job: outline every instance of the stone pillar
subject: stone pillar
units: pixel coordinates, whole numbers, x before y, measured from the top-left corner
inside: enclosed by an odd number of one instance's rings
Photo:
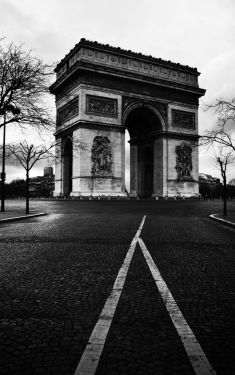
[[[114,130],[112,128],[102,129],[94,126],[93,128],[80,128],[74,131],[74,142],[80,142],[85,147],[79,147],[74,144],[73,153],[73,190],[71,194],[73,196],[116,196],[126,197],[125,188],[125,148],[125,142],[124,133],[121,128],[120,131]],[[110,170],[93,170],[94,163],[92,156],[93,149],[100,141],[99,148],[97,155],[98,158],[107,157],[107,150],[110,149],[111,160],[108,159],[105,167],[109,166]],[[110,161],[112,161],[110,165],[107,164]],[[103,149],[105,152],[101,153]]]
[[[121,192],[126,195],[125,174],[125,132],[123,132],[120,134],[121,138],[121,182],[122,180],[121,187]]]
[[[130,196],[132,197],[136,197],[138,194],[138,145],[134,144],[130,144]]]
[[[169,194],[168,187],[169,169],[169,145],[168,138],[166,137],[164,137],[162,141],[163,143],[162,153],[163,171],[163,177],[162,182],[163,190],[162,195],[168,197],[168,192]]]
[[[55,151],[56,158],[55,161],[55,177],[56,175],[55,181],[55,185],[54,196],[59,196],[63,194],[63,179],[62,172],[63,168],[62,161],[62,141],[63,140],[59,139],[56,144]]]
[[[157,197],[163,195],[163,169],[164,165],[163,158],[163,138],[159,138],[154,141],[154,167],[153,174],[154,172],[153,181],[154,179],[153,188],[153,196]]]
[[[168,152],[169,156],[168,161],[168,196],[174,197],[175,196],[193,197],[198,195],[198,152],[197,141],[185,139],[168,139]],[[176,148],[183,148],[188,147],[192,150],[191,157],[191,166],[190,175],[184,176],[179,176],[176,168],[177,162],[177,158],[180,157],[180,152],[176,152]],[[189,157],[190,160],[190,154]]]
[[[73,186],[72,185],[73,181],[72,176],[73,178],[73,172],[72,168],[73,162],[73,147],[72,140],[68,138],[65,142],[64,147],[62,160],[63,162],[63,167],[62,171],[63,177],[63,195],[65,196],[69,196],[72,191]]]

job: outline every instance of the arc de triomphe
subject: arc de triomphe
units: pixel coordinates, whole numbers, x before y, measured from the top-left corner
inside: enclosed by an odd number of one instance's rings
[[[55,136],[57,140],[57,151],[55,195],[74,196],[125,196],[125,129],[128,129],[130,136],[130,195],[143,197],[180,196],[198,196],[198,99],[205,94],[205,90],[198,87],[198,73],[197,69],[144,55],[81,39],[79,43],[65,56],[55,69],[57,79],[50,89],[56,98],[57,120]]]

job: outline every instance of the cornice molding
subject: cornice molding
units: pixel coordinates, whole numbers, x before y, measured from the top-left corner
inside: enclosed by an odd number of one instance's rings
[[[149,85],[159,86],[179,91],[183,91],[191,93],[196,95],[200,97],[205,95],[206,90],[201,88],[197,86],[193,86],[185,84],[181,82],[177,82],[163,79],[156,77],[149,76],[141,74],[134,74],[134,72],[124,71],[125,70],[112,69],[111,67],[107,67],[99,66],[99,69],[90,63],[86,63],[78,61],[68,72],[57,79],[50,87],[50,92],[55,94],[61,90],[62,85],[65,85],[69,78],[71,78],[78,72],[82,75],[82,71],[86,71],[101,74],[108,77],[108,76],[115,77],[123,79],[123,78],[131,81],[135,81],[142,84]]]
[[[170,67],[178,69],[192,73],[198,76],[200,74],[195,67],[192,67],[178,63],[172,62],[172,61],[154,57],[150,55],[145,55],[141,53],[135,52],[130,50],[126,50],[119,47],[114,47],[107,44],[103,44],[96,41],[92,41],[82,38],[80,40],[70,51],[58,64],[55,69],[56,73],[70,57],[82,47],[89,47],[98,51],[105,51],[128,57],[132,57],[150,62],[156,63],[162,66],[166,67]]]
[[[94,129],[94,121],[88,121],[80,120],[63,128],[58,128],[54,134],[55,137],[59,137],[61,135],[67,134],[67,132],[72,132],[80,128],[85,128]],[[96,121],[95,124],[95,128],[98,128],[104,130],[110,130],[115,131],[121,133],[125,133],[125,128],[124,126],[107,123],[100,122]]]
[[[96,42],[89,41],[85,39],[81,39],[79,43],[62,59],[55,69],[57,76],[57,81],[50,87],[52,93],[79,69],[86,69],[104,73],[116,76],[120,75],[126,78],[135,78],[141,81],[147,81],[161,84],[162,83],[178,86],[183,86],[196,91],[199,90],[198,77],[200,74],[195,68],[165,60],[122,49],[118,47],[114,47]]]

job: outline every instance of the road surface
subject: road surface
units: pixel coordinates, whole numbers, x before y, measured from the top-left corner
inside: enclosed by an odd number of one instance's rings
[[[71,375],[96,374],[100,375],[127,374],[235,374],[234,348],[235,330],[234,324],[235,308],[235,231],[210,220],[207,215],[221,211],[221,202],[175,201],[37,201],[32,203],[34,209],[48,212],[47,216],[0,225],[0,375]],[[229,209],[235,211],[235,202],[229,202]]]

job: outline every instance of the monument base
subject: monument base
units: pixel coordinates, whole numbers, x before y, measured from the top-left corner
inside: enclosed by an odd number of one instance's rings
[[[93,198],[102,197],[106,198],[113,197],[121,197],[126,198],[129,196],[125,193],[115,193],[111,191],[106,192],[102,191],[99,191],[101,192],[74,192],[70,193],[70,197],[95,197]]]

